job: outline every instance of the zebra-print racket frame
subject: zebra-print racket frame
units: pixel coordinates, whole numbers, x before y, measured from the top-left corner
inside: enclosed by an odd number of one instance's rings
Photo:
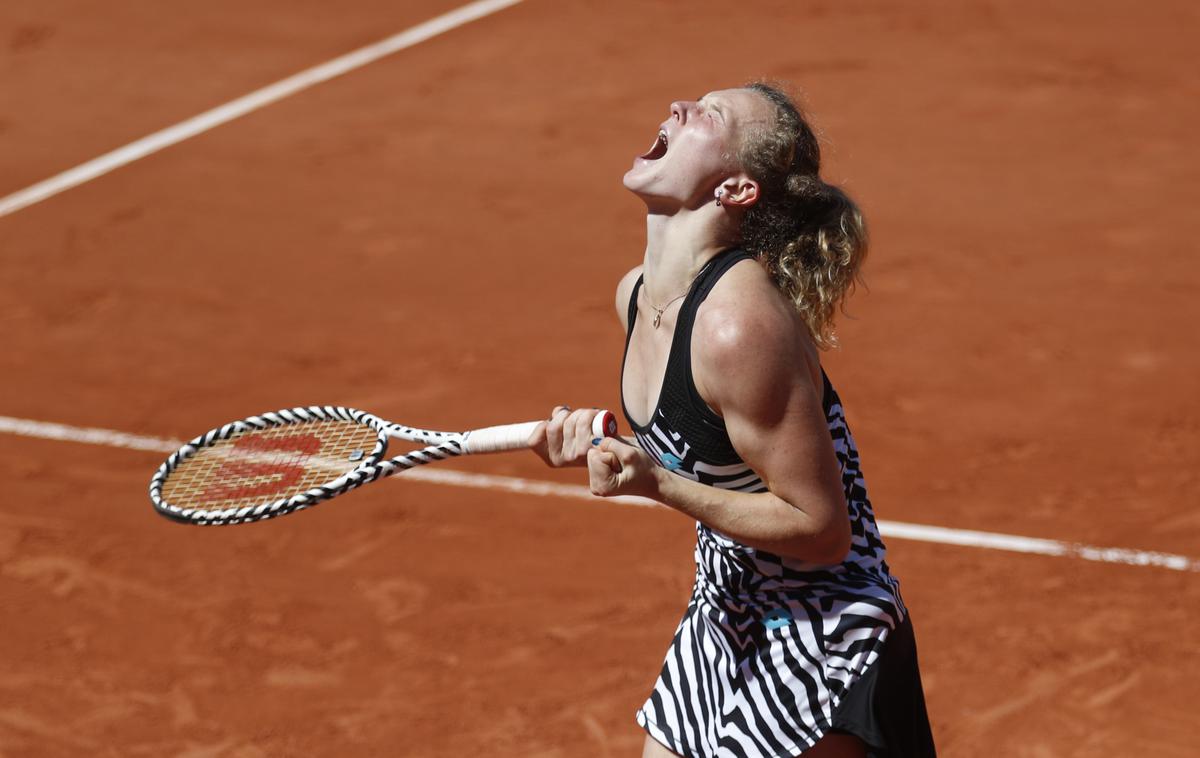
[[[199,436],[185,444],[162,464],[151,479],[148,494],[156,511],[169,519],[195,525],[229,525],[269,519],[307,508],[385,476],[434,461],[463,454],[463,434],[423,430],[389,423],[368,412],[340,406],[307,406],[270,412],[229,423]],[[369,426],[377,432],[377,441],[373,449],[356,468],[328,483],[310,489],[300,494],[259,505],[213,511],[178,507],[162,500],[163,485],[178,466],[201,450],[243,432],[314,421],[330,421],[344,420]],[[380,460],[387,450],[388,438],[394,436],[413,442],[423,443],[428,446],[388,460]]]

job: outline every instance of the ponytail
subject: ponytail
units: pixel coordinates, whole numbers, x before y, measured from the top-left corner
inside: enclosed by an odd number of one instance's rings
[[[820,179],[820,151],[815,135],[791,99],[778,88],[756,82],[748,87],[765,97],[777,109],[774,123],[744,138],[739,157],[747,172],[760,184],[760,200],[746,211],[742,223],[742,245],[762,262],[777,288],[793,302],[806,324],[815,343],[823,350],[835,346],[834,313],[854,287],[868,248],[868,236],[861,210],[843,190]]]

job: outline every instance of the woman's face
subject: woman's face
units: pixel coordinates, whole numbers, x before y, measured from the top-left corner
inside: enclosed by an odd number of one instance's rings
[[[717,189],[727,178],[743,175],[737,157],[739,139],[746,129],[765,124],[771,115],[771,105],[753,90],[733,89],[709,93],[697,101],[678,101],[671,104],[669,117],[662,125],[650,150],[634,159],[633,165],[622,178],[624,185],[644,200],[651,209],[695,208],[713,201]]]

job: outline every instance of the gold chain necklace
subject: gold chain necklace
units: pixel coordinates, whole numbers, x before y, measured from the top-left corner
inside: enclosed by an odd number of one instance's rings
[[[692,286],[703,272],[707,269],[712,260],[711,258],[692,278],[683,293],[664,304],[661,308],[655,305],[650,301],[647,288],[643,286],[642,291],[645,295],[647,303],[655,312],[655,316],[653,320],[652,324],[655,329],[659,328],[662,317],[666,309],[674,303],[686,297]]]
[[[648,293],[646,299],[648,304],[655,312],[655,316],[653,320],[653,326],[656,330],[660,325],[662,317],[666,308],[670,307],[673,303],[678,301],[685,297],[687,293],[686,292],[669,301],[660,308],[654,305],[649,299]]]

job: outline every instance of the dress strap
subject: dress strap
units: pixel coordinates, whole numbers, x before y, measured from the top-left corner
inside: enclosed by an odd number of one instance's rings
[[[637,303],[637,297],[644,280],[644,275],[639,275],[632,290],[627,311],[627,324],[626,349],[630,340],[638,312]]]
[[[681,316],[686,313],[685,318],[689,323],[694,320],[695,313],[700,304],[705,300],[717,283],[728,270],[741,261],[755,258],[752,254],[737,248],[733,248],[719,253],[711,258],[698,275],[691,291],[681,308]]]
[[[741,261],[755,258],[748,252],[735,248],[717,254],[703,268],[681,306],[678,316],[677,330],[668,359],[667,368],[667,377],[674,380],[684,392],[695,412],[711,424],[724,429],[724,420],[709,408],[696,390],[691,369],[691,344],[696,312],[718,282],[728,270]]]

